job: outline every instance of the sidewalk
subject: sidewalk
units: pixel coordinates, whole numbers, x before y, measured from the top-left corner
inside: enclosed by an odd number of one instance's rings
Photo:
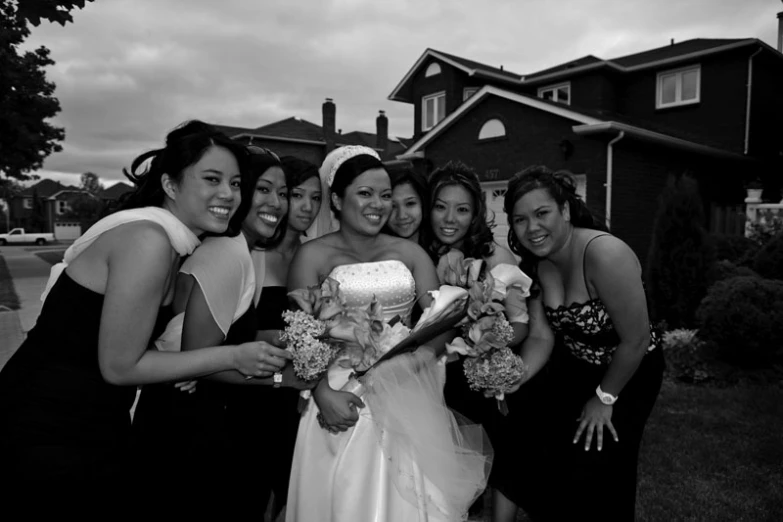
[[[20,309],[13,311],[0,311],[0,370],[23,341],[28,331],[34,326],[42,307],[40,296],[46,284],[51,265],[30,252],[22,252],[18,250],[12,255],[3,255],[12,278],[15,290],[20,302]]]

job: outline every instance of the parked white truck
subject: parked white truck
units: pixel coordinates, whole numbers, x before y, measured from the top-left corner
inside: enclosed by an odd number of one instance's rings
[[[41,245],[54,241],[54,235],[51,233],[26,233],[23,228],[15,228],[6,233],[0,235],[0,245],[12,244],[33,243]]]

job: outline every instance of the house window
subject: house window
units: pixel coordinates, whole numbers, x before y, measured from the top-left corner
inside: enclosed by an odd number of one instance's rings
[[[695,66],[681,69],[662,72],[657,74],[656,104],[656,108],[661,108],[698,103],[700,100],[700,66]]]
[[[441,69],[440,64],[432,62],[428,67],[425,72],[425,77],[429,77],[437,75],[441,73]]]
[[[32,209],[33,205],[32,204],[32,198],[26,198],[28,197],[24,198],[23,199],[23,208],[26,209]]]
[[[69,211],[70,209],[69,205],[67,201],[58,200],[56,203],[57,203],[57,208],[56,210],[57,214],[63,214]]]
[[[427,131],[437,125],[445,116],[445,103],[446,97],[445,92],[442,92],[423,97],[422,102],[422,130]]]
[[[570,82],[561,84],[543,87],[538,89],[538,97],[560,103],[570,105]]]
[[[479,90],[477,87],[468,87],[470,88],[465,88],[463,91],[463,102],[467,100]]]
[[[483,124],[480,130],[478,138],[480,140],[492,138],[501,137],[506,135],[506,130],[504,124],[498,119],[490,119]]]

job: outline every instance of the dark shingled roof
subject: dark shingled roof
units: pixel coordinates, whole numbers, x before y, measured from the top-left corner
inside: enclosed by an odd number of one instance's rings
[[[542,70],[541,70],[531,74],[525,75],[525,80],[531,80],[536,78],[542,76],[590,64],[602,62],[601,59],[593,55],[589,55],[552,67]]]
[[[631,67],[688,54],[711,49],[743,41],[748,39],[705,39],[697,38],[650,50],[620,57],[612,59],[611,61],[624,67]]]
[[[38,197],[45,198],[51,197],[54,193],[55,194],[64,190],[73,190],[77,188],[66,186],[58,182],[50,179],[42,179],[41,181],[23,190],[20,194],[20,196],[32,196],[36,193]]]
[[[100,194],[100,199],[115,200],[121,196],[126,193],[134,190],[134,187],[124,182],[120,182],[115,184],[110,187],[103,189]]]
[[[459,63],[464,66],[471,69],[475,69],[478,71],[488,72],[497,75],[504,76],[511,80],[516,80],[520,79],[521,75],[507,70],[498,68],[450,54],[432,49],[432,51],[440,54]]]

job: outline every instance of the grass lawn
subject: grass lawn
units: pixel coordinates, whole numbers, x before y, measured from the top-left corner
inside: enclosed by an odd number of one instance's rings
[[[637,522],[704,522],[783,521],[783,385],[739,385],[728,387],[712,387],[686,384],[667,380],[646,428],[639,461],[639,484],[637,502]],[[491,506],[482,515],[471,520],[486,522],[491,521]],[[528,518],[520,513],[517,522],[529,522]],[[612,501],[610,496],[597,502]]]
[[[639,521],[752,521],[783,520],[783,388],[778,385],[755,386],[743,385],[721,388],[666,382],[646,429],[640,456],[639,491],[636,516]]]
[[[45,261],[53,265],[63,260],[64,250],[56,250],[54,251],[48,251],[36,252],[35,255],[39,257]]]
[[[0,305],[8,308],[12,310],[18,310],[20,306],[18,295],[17,295],[4,257],[0,254]]]

